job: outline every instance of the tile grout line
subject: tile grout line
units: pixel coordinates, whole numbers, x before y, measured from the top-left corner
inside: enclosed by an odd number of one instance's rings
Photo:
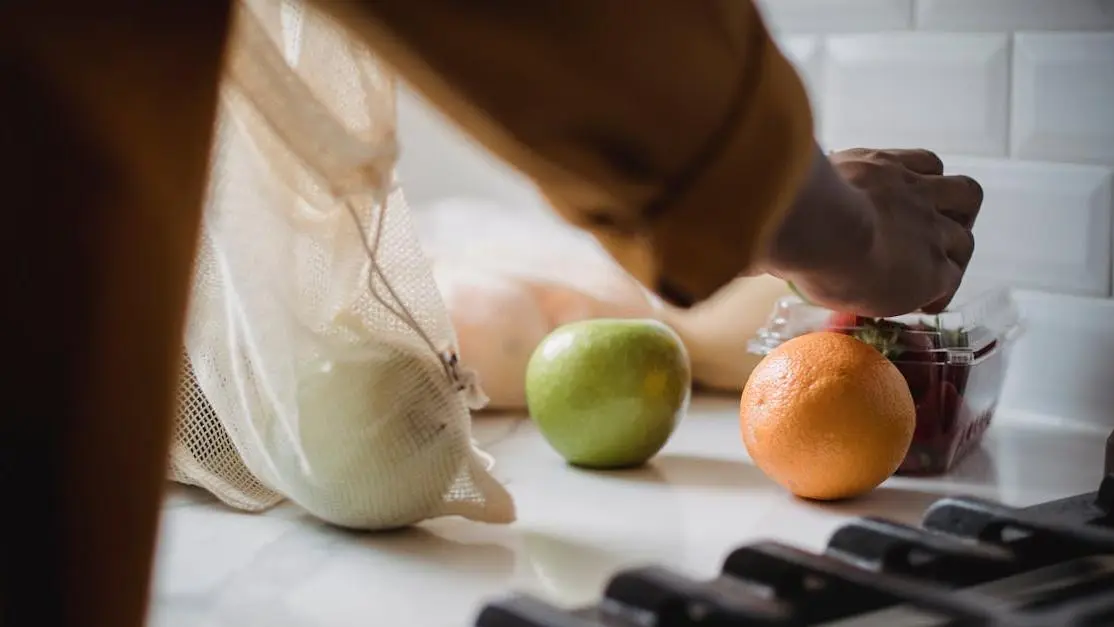
[[[1013,117],[1015,104],[1014,99],[1015,67],[1016,31],[1007,31],[1006,60],[1006,109],[1005,113],[1006,123],[1006,135],[1005,158],[1014,160],[1014,150],[1016,146],[1016,139],[1014,135],[1014,126]]]

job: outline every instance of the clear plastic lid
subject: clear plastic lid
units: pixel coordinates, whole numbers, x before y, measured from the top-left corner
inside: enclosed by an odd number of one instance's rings
[[[766,323],[748,344],[749,352],[765,355],[788,340],[810,332],[829,330],[853,335],[875,346],[891,359],[913,358],[953,364],[968,364],[1000,346],[1013,341],[1021,331],[1022,323],[1018,307],[1008,288],[996,288],[978,294],[961,304],[952,306],[948,311],[934,315],[917,313],[892,318],[876,319],[840,313],[807,303],[797,296],[784,297],[777,302]]]

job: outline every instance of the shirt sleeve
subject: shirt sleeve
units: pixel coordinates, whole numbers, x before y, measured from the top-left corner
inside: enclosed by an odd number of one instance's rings
[[[532,179],[560,215],[591,232],[632,274],[651,287],[697,300],[707,297],[747,267],[801,184],[812,156],[812,120],[802,82],[772,40],[752,2],[740,0],[530,0],[384,0],[362,3],[319,0],[318,6],[335,16],[399,71],[403,77],[484,146]]]

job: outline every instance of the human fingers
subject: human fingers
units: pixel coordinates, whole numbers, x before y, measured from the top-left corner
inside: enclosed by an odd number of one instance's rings
[[[906,168],[913,172],[925,175],[942,175],[944,168],[942,160],[933,152],[923,149],[894,149],[883,151],[883,154],[902,164]]]
[[[941,279],[947,287],[946,292],[943,296],[922,308],[926,313],[938,313],[945,310],[950,303],[959,287],[975,250],[975,242],[974,237],[970,230],[949,219],[944,218],[942,222],[947,260],[946,266],[941,269],[942,275]]]
[[[927,176],[922,178],[922,182],[929,190],[932,195],[936,209],[968,229],[973,225],[983,202],[983,190],[980,184],[971,177],[963,175],[950,175],[946,176]]]
[[[939,216],[939,227],[945,252],[948,258],[965,270],[973,255],[975,244],[974,237],[971,229],[965,227],[954,220]]]
[[[937,314],[945,311],[952,301],[960,286],[965,272],[958,265],[953,262],[949,262],[944,279],[949,286],[944,296],[922,307],[921,311],[930,314]]]

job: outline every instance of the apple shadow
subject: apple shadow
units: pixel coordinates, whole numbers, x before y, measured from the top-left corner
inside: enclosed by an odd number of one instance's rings
[[[743,489],[768,486],[773,485],[758,468],[743,461],[683,454],[666,453],[656,457],[646,465],[636,469],[603,471],[617,479],[627,481],[663,483],[683,487],[694,487],[724,489]]]
[[[572,472],[612,480],[641,483],[666,483],[666,478],[652,461],[640,466],[624,468],[590,468],[567,463],[565,465],[568,470]]]

